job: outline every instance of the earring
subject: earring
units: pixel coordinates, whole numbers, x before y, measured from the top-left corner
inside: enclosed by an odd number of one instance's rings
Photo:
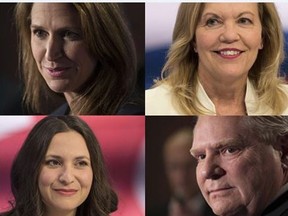
[[[194,48],[193,48],[195,53],[197,53],[198,52],[195,46]]]

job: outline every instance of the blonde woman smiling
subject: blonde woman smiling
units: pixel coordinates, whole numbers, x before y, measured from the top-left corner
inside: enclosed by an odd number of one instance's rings
[[[279,67],[284,58],[284,45],[280,19],[273,3],[182,3],[179,9],[173,35],[173,42],[170,48],[167,61],[162,72],[162,80],[158,81],[152,89],[146,91],[146,115],[152,115],[265,115],[288,114],[288,86],[283,83],[279,77]]]

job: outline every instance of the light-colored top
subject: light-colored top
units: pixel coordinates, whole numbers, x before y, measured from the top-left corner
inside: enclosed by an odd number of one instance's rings
[[[153,88],[145,91],[145,114],[148,115],[187,115],[180,111],[173,103],[172,99],[171,86],[163,84]],[[259,104],[258,96],[254,87],[252,83],[251,83],[248,78],[245,97],[245,101],[246,111],[248,115],[271,115],[272,111],[270,107],[265,105],[258,106]],[[196,96],[201,103],[204,108],[208,110],[207,115],[216,115],[216,110],[215,106],[211,100],[206,93],[203,87],[199,81],[198,83],[198,87],[196,91]],[[282,85],[284,91],[288,96],[288,85]],[[287,107],[281,115],[288,115],[288,100],[287,103]]]

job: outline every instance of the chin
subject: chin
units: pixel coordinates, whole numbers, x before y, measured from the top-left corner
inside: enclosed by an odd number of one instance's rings
[[[51,91],[55,92],[56,93],[63,93],[69,91],[66,89],[69,89],[65,86],[62,86],[48,85]]]

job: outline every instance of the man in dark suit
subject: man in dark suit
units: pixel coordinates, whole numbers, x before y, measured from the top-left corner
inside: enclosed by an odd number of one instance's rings
[[[204,197],[213,210],[216,215],[243,216],[288,216],[288,116],[272,116],[250,117],[245,116],[231,117],[233,116],[221,117],[204,116],[199,117],[195,127],[191,154],[199,161],[196,170],[197,182]]]

